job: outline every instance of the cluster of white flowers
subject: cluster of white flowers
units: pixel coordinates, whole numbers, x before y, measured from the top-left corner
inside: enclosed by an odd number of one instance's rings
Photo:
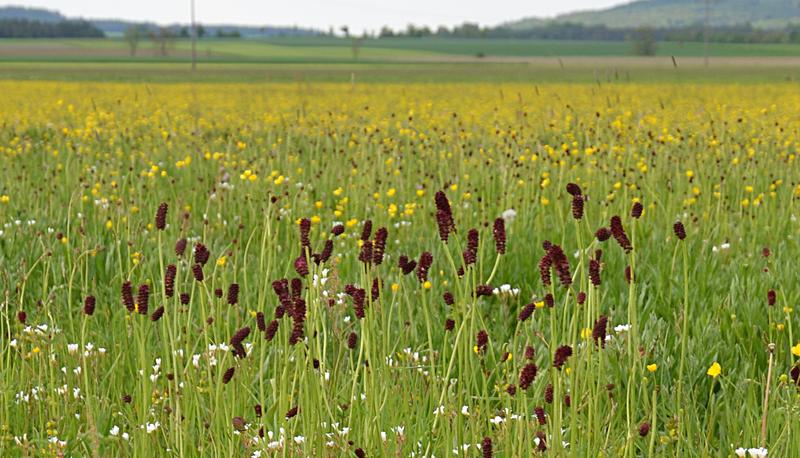
[[[67,442],[63,440],[61,440],[56,436],[52,436],[48,438],[48,442],[57,446],[61,448],[65,448],[67,446]]]
[[[712,246],[712,252],[716,253],[720,251],[724,251],[729,249],[730,247],[730,243],[725,242],[717,246]]]
[[[94,201],[94,205],[99,207],[105,210],[109,208],[109,202],[107,198],[103,197],[104,198],[96,199]]]
[[[514,297],[518,296],[520,292],[520,288],[513,288],[508,284],[504,284],[497,288],[493,288],[493,294],[497,296]]]
[[[631,324],[621,324],[614,327],[614,331],[619,334],[624,332],[628,332],[631,328]]]
[[[120,437],[126,441],[130,440],[130,435],[126,432],[122,432],[120,435],[120,430],[119,426],[115,425],[110,429],[109,434],[114,437]]]
[[[327,283],[328,279],[328,275],[329,269],[324,269],[318,274],[313,274],[312,285],[315,287],[322,287]],[[323,295],[327,297],[327,291],[323,291]]]
[[[60,328],[55,327],[51,327],[45,323],[34,326],[26,326],[22,332],[26,334],[33,335],[45,336],[57,334],[61,332]]]
[[[745,457],[749,455],[750,458],[766,458],[768,454],[768,450],[762,447],[745,449],[745,448],[740,447],[735,449],[734,453],[739,457]]]
[[[39,395],[44,393],[45,389],[43,386],[34,386],[29,393],[22,391],[16,393],[15,398],[15,403],[18,404],[22,402],[27,403],[31,400],[38,401],[41,399]]]
[[[161,362],[161,358],[155,358],[155,363],[152,367],[153,371],[150,377],[151,382],[155,383],[157,380],[160,374]]]
[[[209,344],[207,351],[201,354],[192,354],[192,364],[196,369],[200,369],[200,363],[203,356],[208,361],[208,365],[212,367],[217,366],[218,362],[216,354],[218,352],[227,352],[231,350],[231,348],[227,343],[223,342],[218,344]],[[250,354],[253,348],[253,344],[250,342],[245,342],[243,345],[246,355]],[[181,357],[183,354],[181,349],[181,351]]]

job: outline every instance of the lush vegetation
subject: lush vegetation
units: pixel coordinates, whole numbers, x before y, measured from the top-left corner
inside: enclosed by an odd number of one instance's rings
[[[723,26],[711,26],[706,28],[701,25],[649,27],[640,25],[625,27],[610,27],[604,24],[589,24],[548,21],[534,24],[529,27],[519,27],[512,25],[503,25],[492,27],[481,27],[477,24],[467,23],[451,28],[441,27],[434,29],[409,25],[405,30],[393,30],[387,27],[382,28],[379,34],[379,38],[407,37],[412,38],[435,37],[440,38],[479,39],[495,38],[508,39],[561,40],[612,41],[621,41],[628,40],[643,28],[651,31],[656,39],[663,41],[684,42],[703,42],[707,39],[713,43],[800,43],[800,25],[790,24],[782,28],[765,29],[754,27],[748,23]]]
[[[104,37],[103,32],[88,22],[80,20],[72,21],[47,22],[22,19],[0,19],[0,38],[93,38]]]
[[[574,456],[742,456],[789,456],[800,447],[799,338],[797,274],[800,125],[800,100],[794,84],[324,84],[160,84],[3,81],[0,112],[0,282],[3,292],[0,325],[0,447],[6,456],[528,456],[535,452]]]
[[[752,24],[760,28],[779,28],[800,23],[800,6],[794,0],[723,0],[709,1],[687,0],[637,0],[606,9],[568,13],[557,17],[556,21],[578,23],[590,25],[602,24],[614,28],[638,27],[644,25],[654,27],[677,27],[694,26],[704,23],[706,16],[711,26],[731,26],[739,24]],[[541,19],[529,18],[508,24],[515,28],[530,28],[541,24]]]

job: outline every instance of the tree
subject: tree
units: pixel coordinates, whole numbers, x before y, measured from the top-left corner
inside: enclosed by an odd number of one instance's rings
[[[156,47],[157,54],[163,56],[167,56],[175,37],[171,29],[164,27],[160,27],[156,32],[151,32],[150,37]]]
[[[131,56],[135,56],[138,48],[139,43],[142,37],[142,33],[141,29],[139,25],[134,24],[127,27],[124,32],[124,37],[128,45]]]
[[[653,30],[647,27],[641,27],[632,34],[632,51],[634,55],[643,56],[650,56],[655,55],[657,46],[655,34],[654,34]]]
[[[383,26],[380,31],[379,34],[379,38],[387,38],[392,37],[394,36],[394,32],[391,28],[387,26]]]

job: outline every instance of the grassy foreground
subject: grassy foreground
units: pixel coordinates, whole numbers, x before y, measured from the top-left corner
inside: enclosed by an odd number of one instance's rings
[[[0,320],[0,448],[5,456],[526,456],[537,452],[564,456],[736,456],[738,448],[767,447],[771,456],[789,456],[800,447],[798,383],[800,352],[797,276],[800,121],[800,96],[794,84],[500,84],[466,83],[392,84],[273,83],[162,84],[0,81],[0,156],[0,289],[3,293]]]

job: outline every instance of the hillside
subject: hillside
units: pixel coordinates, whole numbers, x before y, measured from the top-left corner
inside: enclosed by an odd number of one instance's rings
[[[58,22],[66,20],[67,18],[56,11],[37,8],[31,8],[16,6],[5,6],[0,8],[0,20],[11,19],[19,19],[32,21],[49,22]]]
[[[266,26],[247,26],[220,24],[202,24],[207,36],[215,36],[218,31],[230,32],[237,31],[243,37],[307,36],[321,34],[316,30],[287,26],[287,27],[264,25]],[[14,6],[0,7],[0,20],[19,20],[34,21],[46,23],[55,23],[82,18],[69,18],[56,11],[37,8],[30,8]],[[108,37],[120,37],[128,27],[135,25],[145,30],[155,30],[160,26],[151,22],[136,22],[114,19],[84,19],[100,30]],[[166,26],[178,35],[182,29],[188,29],[188,24],[171,24]]]
[[[643,26],[660,27],[680,27],[701,24],[704,20],[706,4],[703,0],[640,0],[606,9],[571,13],[558,16],[552,21],[599,25],[604,25],[614,28],[627,28]],[[709,4],[709,23],[713,26],[725,26],[749,23],[756,27],[767,28],[779,28],[794,23],[800,24],[800,0],[712,0]],[[511,28],[520,29],[532,28],[542,24],[541,18],[528,18],[506,24]]]

